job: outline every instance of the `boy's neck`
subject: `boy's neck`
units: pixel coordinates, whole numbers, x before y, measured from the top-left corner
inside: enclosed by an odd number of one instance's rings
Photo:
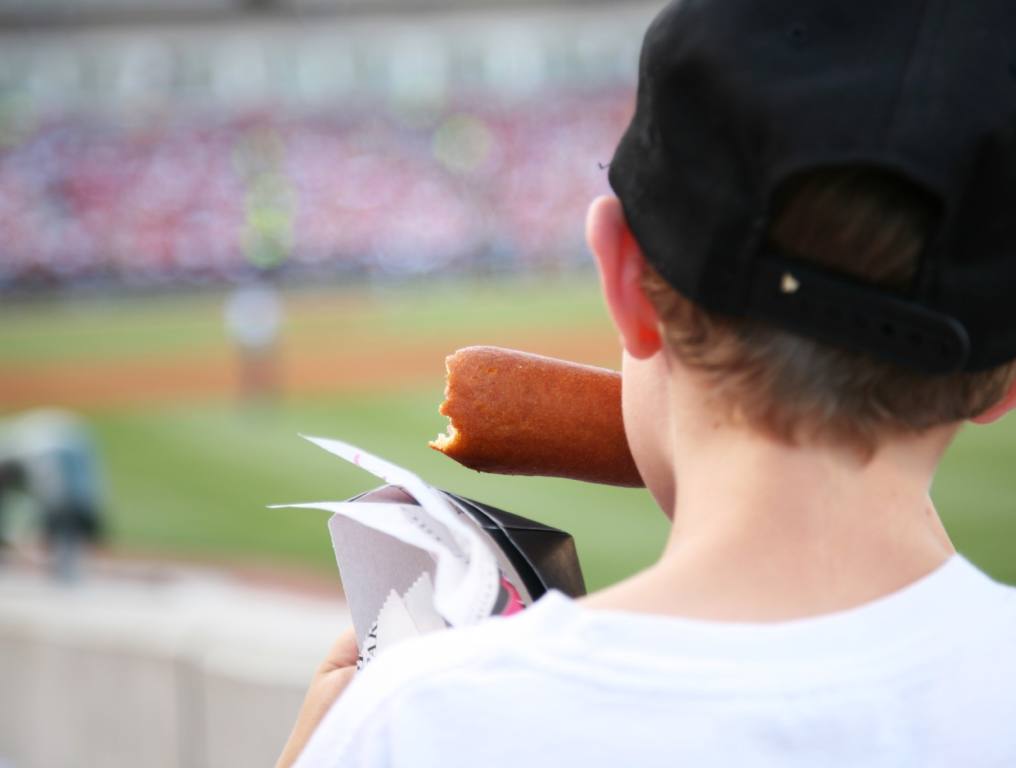
[[[588,599],[589,606],[667,614],[721,621],[777,621],[823,614],[857,606],[904,587],[940,566],[954,551],[928,495],[933,472],[955,429],[943,429],[920,437],[889,441],[866,463],[846,451],[822,447],[790,447],[740,428],[697,422],[697,413],[685,413],[673,442],[674,473],[673,526],[664,554],[656,565],[629,580]]]

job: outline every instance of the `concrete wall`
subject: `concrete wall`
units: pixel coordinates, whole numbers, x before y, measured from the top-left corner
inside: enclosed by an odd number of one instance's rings
[[[251,588],[207,575],[156,583],[95,581],[69,589],[25,577],[0,574],[0,768],[53,768],[81,766],[168,768],[236,765],[272,766],[286,739],[315,666],[349,620],[345,606],[337,602]]]

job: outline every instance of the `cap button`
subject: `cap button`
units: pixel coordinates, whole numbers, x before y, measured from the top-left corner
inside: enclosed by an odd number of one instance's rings
[[[790,43],[795,47],[801,47],[806,44],[808,37],[808,28],[806,24],[799,22],[790,26],[787,31],[787,37]]]

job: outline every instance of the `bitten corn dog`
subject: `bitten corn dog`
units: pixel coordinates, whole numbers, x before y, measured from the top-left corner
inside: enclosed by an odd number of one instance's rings
[[[497,347],[480,346],[461,349],[446,358],[447,376],[445,399],[438,410],[450,420],[446,435],[440,435],[429,445],[471,469],[502,474],[557,476],[598,483],[626,486],[643,486],[630,452],[622,423],[620,374],[608,370]]]

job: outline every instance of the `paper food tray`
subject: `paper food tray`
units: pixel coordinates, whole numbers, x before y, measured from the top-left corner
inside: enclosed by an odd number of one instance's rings
[[[346,501],[288,505],[332,512],[328,527],[364,663],[401,640],[449,626],[467,626],[497,615],[509,615],[523,609],[552,588],[574,597],[583,595],[585,588],[572,536],[565,532],[430,486],[412,473],[343,442],[321,438],[307,438],[319,446],[385,480],[387,484]]]

